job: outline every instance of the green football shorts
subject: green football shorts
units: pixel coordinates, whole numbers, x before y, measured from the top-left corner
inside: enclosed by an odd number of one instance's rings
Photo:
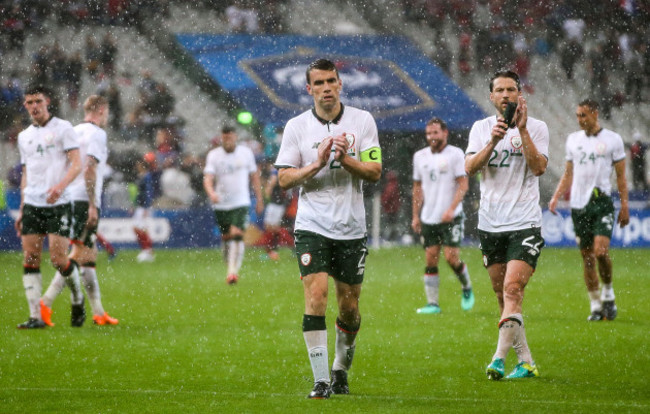
[[[348,240],[339,240],[331,239],[309,231],[295,230],[295,247],[299,265],[301,277],[316,273],[324,272],[342,282],[352,285],[363,283],[365,269],[365,261],[368,251],[366,244],[367,238]]]
[[[458,216],[448,223],[433,224],[433,225],[422,223],[422,231],[421,233],[424,247],[426,248],[432,246],[441,245],[453,247],[459,247],[463,238],[464,230],[464,219],[462,216]]]
[[[545,244],[540,228],[532,228],[523,230],[500,232],[488,232],[479,230],[480,247],[483,253],[484,265],[486,268],[493,264],[500,263],[506,263],[512,260],[520,260],[526,262],[535,270],[541,251]]]
[[[48,207],[39,207],[26,204],[23,206],[22,223],[22,229],[21,231],[23,235],[38,234],[54,234],[69,238],[71,230],[71,222],[72,208],[70,203]]]
[[[601,196],[593,198],[589,202],[583,209],[572,209],[571,214],[577,243],[582,250],[593,245],[594,237],[597,235],[605,236],[611,239],[614,222],[614,206],[610,197],[602,194]]]
[[[228,234],[230,230],[230,226],[233,225],[241,230],[245,230],[249,221],[248,213],[249,209],[248,207],[242,207],[229,210],[214,210],[215,216],[215,221],[218,226],[222,235]]]
[[[72,205],[72,215],[73,219],[71,240],[83,243],[83,245],[90,248],[94,247],[95,239],[96,239],[95,235],[97,231],[97,226],[90,228],[86,228],[86,224],[88,217],[88,213],[89,203],[84,201],[74,201]],[[98,217],[100,214],[100,210],[98,209]]]

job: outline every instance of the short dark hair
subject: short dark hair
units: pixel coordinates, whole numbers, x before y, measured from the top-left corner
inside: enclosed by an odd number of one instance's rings
[[[434,124],[438,124],[443,131],[447,131],[448,130],[447,125],[443,119],[437,117],[433,117],[428,121],[426,125],[428,126]]]
[[[492,92],[493,90],[493,83],[495,79],[500,78],[509,78],[513,79],[516,83],[517,88],[520,92],[521,88],[521,84],[519,76],[516,72],[509,70],[501,70],[494,73],[490,80],[489,87],[489,91]]]
[[[594,112],[599,110],[599,103],[596,101],[592,99],[588,98],[583,100],[578,103],[578,106],[587,106],[590,110]]]
[[[221,130],[222,134],[234,133],[237,130],[231,125],[224,125]]]
[[[51,90],[47,87],[41,84],[31,84],[26,87],[26,88],[24,92],[24,95],[31,95],[42,94],[48,98],[52,99],[53,95]]]
[[[337,79],[339,75],[338,71],[334,63],[327,59],[318,59],[309,64],[306,71],[306,78],[308,85],[310,82],[310,72],[315,69],[317,70],[332,71],[336,72]]]

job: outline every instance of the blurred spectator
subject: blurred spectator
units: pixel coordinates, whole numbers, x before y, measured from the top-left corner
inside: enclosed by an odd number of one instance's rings
[[[101,60],[101,51],[94,38],[90,33],[86,37],[85,49],[86,67],[87,71],[91,78],[96,79],[99,73],[100,66]]]
[[[633,184],[634,189],[647,192],[649,188],[646,172],[646,153],[648,149],[648,144],[641,141],[642,137],[641,133],[637,131],[633,135],[634,142],[630,147],[630,152],[632,172]]]
[[[115,69],[114,65],[116,57],[118,51],[117,47],[116,42],[111,33],[107,32],[104,37],[100,46],[100,60],[102,69],[104,74],[112,79],[115,73]]]
[[[225,11],[228,22],[229,31],[235,33],[257,33],[259,30],[259,19],[257,11],[252,3],[244,0],[237,1],[234,1]]]
[[[66,72],[66,79],[68,100],[69,106],[73,109],[77,109],[79,93],[82,85],[83,62],[80,51],[76,51],[67,61]],[[113,106],[109,103],[111,109],[110,113],[113,114]]]
[[[577,61],[581,58],[583,54],[583,50],[581,44],[576,40],[571,39],[566,42],[562,47],[560,51],[560,62],[562,67],[565,72],[567,79],[572,80],[573,78],[574,67]]]
[[[160,128],[156,130],[155,138],[156,154],[156,160],[158,164],[162,166],[162,168],[169,168],[180,164],[180,147],[177,138],[171,129],[167,128]]]
[[[643,46],[635,44],[630,50],[625,62],[625,94],[630,101],[636,104],[640,103],[643,99],[642,96],[645,70],[644,67],[644,59],[642,54],[646,49],[644,44]]]
[[[453,59],[452,53],[450,51],[447,43],[443,36],[441,36],[436,38],[435,45],[435,51],[431,57],[436,64],[449,76],[451,75],[451,63]]]
[[[382,225],[383,229],[382,238],[388,241],[394,241],[398,239],[402,233],[399,228],[399,217],[401,205],[398,177],[396,171],[389,171],[386,175],[386,181],[383,187],[381,198],[381,204],[383,216],[383,221]]]

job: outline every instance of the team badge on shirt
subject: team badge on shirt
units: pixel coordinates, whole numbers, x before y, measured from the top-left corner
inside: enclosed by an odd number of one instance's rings
[[[596,146],[596,153],[600,156],[604,155],[606,151],[606,144],[602,142],[598,142]]]
[[[312,257],[310,253],[305,253],[301,255],[300,259],[301,263],[305,266],[307,266],[311,263],[312,259]]]
[[[348,143],[348,149],[353,148],[355,143],[355,138],[354,134],[349,133],[345,133],[345,137]]]
[[[518,136],[513,136],[511,139],[511,144],[512,148],[510,152],[514,155],[515,154],[519,154],[519,156],[522,152],[522,147],[523,143],[521,137],[521,136],[516,135]]]
[[[449,167],[448,163],[446,159],[441,159],[438,164],[438,169],[440,173],[445,173],[448,171]]]

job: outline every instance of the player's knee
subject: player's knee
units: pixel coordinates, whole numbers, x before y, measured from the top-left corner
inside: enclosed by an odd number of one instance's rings
[[[506,297],[512,299],[519,299],[523,297],[523,292],[524,288],[520,283],[512,282],[511,283],[507,283],[504,287],[504,297]]]

